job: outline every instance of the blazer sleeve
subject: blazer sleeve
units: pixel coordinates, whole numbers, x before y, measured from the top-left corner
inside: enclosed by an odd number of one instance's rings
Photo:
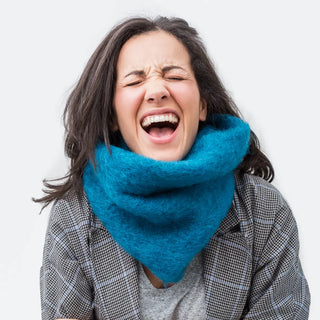
[[[310,296],[308,285],[302,270],[299,258],[299,246],[297,225],[290,209],[284,200],[282,204],[275,214],[269,212],[273,219],[268,219],[268,215],[265,217],[254,217],[256,249],[260,246],[260,250],[254,250],[253,262],[255,266],[255,271],[252,283],[250,296],[248,304],[248,311],[246,315],[243,319],[253,319],[257,320],[270,319],[294,319],[299,320],[308,319]],[[267,239],[261,246],[262,239]]]
[[[40,271],[40,288],[41,298],[42,320],[52,320],[61,318],[65,319],[94,320],[93,303],[93,292],[87,274],[88,263],[86,261],[86,245],[83,238],[84,228],[90,221],[76,221],[78,220],[69,204],[63,200],[59,200],[52,208],[46,235],[43,253],[43,262]]]

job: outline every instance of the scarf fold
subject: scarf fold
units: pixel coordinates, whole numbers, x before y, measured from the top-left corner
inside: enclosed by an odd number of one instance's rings
[[[97,145],[95,151],[96,163],[96,174],[92,164],[88,162],[83,175],[83,186],[94,214],[100,219],[117,243],[127,252],[147,267],[165,283],[178,281],[183,277],[185,268],[193,258],[209,241],[226,215],[232,203],[235,186],[233,171],[240,163],[248,150],[250,134],[250,126],[238,118],[227,115],[215,115],[216,127],[209,125],[200,130],[190,151],[183,160],[166,162],[154,160],[134,153],[126,148],[111,146],[111,155],[103,142]]]

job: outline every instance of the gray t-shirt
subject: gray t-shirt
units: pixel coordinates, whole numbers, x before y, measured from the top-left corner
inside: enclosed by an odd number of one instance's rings
[[[140,299],[141,312],[143,320],[185,320],[189,319],[198,320],[202,320],[206,318],[205,296],[202,272],[202,264],[201,253],[197,254],[186,269],[184,277],[177,283],[166,289],[158,289],[153,286],[143,270],[141,263],[139,263],[139,277]]]

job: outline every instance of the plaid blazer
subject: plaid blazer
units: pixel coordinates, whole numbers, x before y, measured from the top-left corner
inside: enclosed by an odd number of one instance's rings
[[[257,176],[246,175],[236,176],[236,188],[232,206],[227,215],[202,252],[203,262],[203,276],[205,289],[207,320],[244,319],[307,319],[310,300],[308,286],[302,271],[298,255],[299,249],[297,227],[290,209],[280,193],[270,184]],[[54,204],[51,213],[45,240],[43,260],[40,273],[42,320],[50,320],[61,318],[75,318],[81,320],[109,320],[141,319],[139,308],[138,272],[137,261],[122,249],[113,239],[108,231],[98,218],[93,214],[85,194],[76,195],[70,193]]]

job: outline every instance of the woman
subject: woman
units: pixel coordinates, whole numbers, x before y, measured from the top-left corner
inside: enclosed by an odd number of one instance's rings
[[[154,20],[142,18],[129,19],[114,28],[101,43],[90,59],[77,85],[68,99],[65,111],[66,140],[65,147],[72,164],[63,184],[55,185],[46,182],[47,195],[39,200],[46,205],[55,200],[48,227],[41,270],[41,295],[43,319],[271,319],[307,319],[310,298],[307,284],[299,262],[297,228],[290,209],[281,195],[270,183],[274,175],[271,163],[260,150],[258,140],[247,124],[240,119],[239,112],[220,82],[197,32],[181,19],[169,19],[161,17]]]

